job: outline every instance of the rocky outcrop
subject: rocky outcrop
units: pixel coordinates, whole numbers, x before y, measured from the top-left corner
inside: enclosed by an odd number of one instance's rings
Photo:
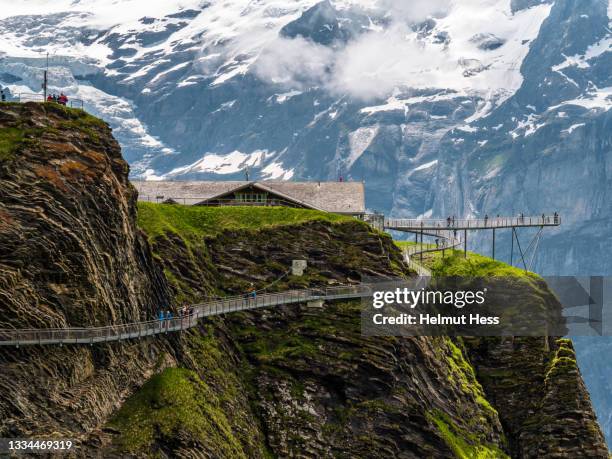
[[[444,337],[366,337],[361,334],[359,302],[337,302],[315,310],[304,305],[237,313],[202,321],[197,328],[181,334],[103,345],[0,349],[0,435],[4,437],[59,436],[77,439],[79,455],[113,457],[424,457],[574,457],[581,453],[604,458],[605,448],[568,342],[516,340],[514,346],[490,340],[475,343]],[[2,105],[0,109],[0,318],[2,327],[96,326],[150,318],[158,308],[174,307],[212,295],[241,293],[252,284],[270,291],[356,282],[367,276],[390,277],[410,274],[391,238],[356,220],[316,217],[296,221],[288,208],[286,222],[211,230],[211,213],[220,212],[219,221],[229,217],[233,209],[178,208],[169,230],[145,226],[146,236],[137,228],[135,192],[127,180],[128,169],[106,125],[84,113],[50,104]],[[292,259],[307,259],[310,265],[303,278],[285,274]],[[203,212],[186,223],[187,212]]]
[[[369,338],[361,335],[358,303],[327,304],[322,310],[294,306],[234,315],[214,322],[217,341],[232,344],[221,351],[241,370],[230,379],[246,393],[252,407],[239,417],[258,420],[267,450],[279,457],[329,457],[346,455],[353,457],[504,457],[572,457],[579,450],[593,457],[606,457],[606,447],[576,367],[568,380],[551,377],[551,368],[558,366],[555,340],[518,338],[514,340],[427,338]],[[213,290],[235,293],[244,291],[251,282],[263,286],[280,277],[293,258],[305,258],[310,264],[305,278],[285,278],[272,285],[271,289],[350,282],[364,275],[394,276],[402,273],[403,263],[388,237],[375,233],[357,222],[337,224],[312,222],[284,227],[227,231],[193,245],[174,232],[153,239],[152,244],[173,279],[183,279],[184,260],[198,261],[194,281],[175,288],[177,292],[188,292],[198,298],[198,284]],[[520,283],[520,301],[531,299],[536,307],[555,309],[555,299],[540,281]],[[560,402],[553,393],[561,386],[573,393],[578,410]],[[214,369],[196,358],[192,367],[208,375]]]
[[[606,444],[594,414],[589,395],[582,380],[576,361],[576,357],[570,340],[538,337],[509,337],[505,338],[464,338],[466,346],[477,375],[490,401],[498,410],[513,457],[552,457],[561,458],[584,457],[607,457]]]
[[[152,317],[157,306],[168,301],[166,282],[160,270],[154,265],[148,245],[136,227],[136,192],[127,180],[128,166],[121,156],[119,147],[106,124],[82,112],[51,104],[0,105],[0,328],[47,328],[70,326],[96,326],[135,321]],[[89,347],[1,348],[0,355],[0,434],[4,437],[21,437],[52,432],[77,439],[99,427],[132,389],[153,373],[155,365],[164,367],[160,352],[164,346],[160,341],[146,340],[138,343]]]
[[[459,450],[488,457],[504,457],[505,443],[497,412],[488,402],[460,346],[447,338],[425,338],[405,339],[361,336],[360,302],[326,304],[323,309],[292,306],[231,315],[205,323],[199,333],[183,337],[180,344],[189,357],[184,364],[219,392],[223,412],[250,425],[258,425],[261,443],[256,443],[257,436],[234,428],[234,438],[242,447],[241,453],[248,457],[261,457],[267,453],[277,457],[453,457]],[[336,223],[314,221],[305,223],[251,230],[227,231],[196,244],[185,240],[177,233],[153,238],[153,246],[170,279],[182,279],[174,288],[178,295],[188,292],[194,298],[206,295],[210,289],[230,293],[243,292],[251,283],[272,290],[355,282],[366,276],[393,277],[407,272],[400,253],[390,238],[357,221]],[[207,342],[237,369],[228,371],[234,394],[249,401],[231,406],[224,395],[228,388],[214,376],[219,361],[206,358],[194,351],[201,339],[211,332],[216,336]],[[142,404],[137,410],[122,409],[111,424],[119,433],[115,441],[121,449],[141,445],[127,427],[145,417],[146,408]],[[209,440],[181,427],[176,437],[186,440],[172,452],[180,450],[192,441],[199,451],[210,451]],[[305,277],[283,276],[292,259],[308,259],[309,265]],[[165,442],[163,435],[148,443],[146,447],[155,449]],[[185,260],[190,260],[191,281],[183,279]],[[209,270],[215,272],[213,277],[203,274]]]

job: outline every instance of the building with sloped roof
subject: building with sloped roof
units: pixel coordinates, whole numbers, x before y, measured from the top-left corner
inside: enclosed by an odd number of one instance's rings
[[[188,205],[217,206],[282,206],[311,209],[335,213],[360,216],[366,213],[364,184],[360,182],[300,182],[278,181],[134,181],[133,184],[139,192],[139,200],[162,203],[174,203]]]

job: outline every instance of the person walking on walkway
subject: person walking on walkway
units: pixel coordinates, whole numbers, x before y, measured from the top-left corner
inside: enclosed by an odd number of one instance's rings
[[[451,225],[451,216],[448,216],[447,219],[447,227],[450,227]]]
[[[158,317],[160,325],[160,329],[163,328],[164,322],[164,312],[161,310],[159,310],[158,313]]]
[[[256,295],[255,290],[254,284],[251,282],[249,286],[249,288],[246,295],[247,301],[251,299],[254,299]]]
[[[487,227],[488,219],[489,218],[487,213],[486,215],[485,213],[484,222],[485,227]]]
[[[558,224],[558,221],[559,217],[558,212],[555,211],[554,214],[554,224]]]
[[[172,314],[169,310],[167,311],[166,312],[165,319],[166,323],[166,327],[167,329],[170,328],[170,321],[172,318]]]

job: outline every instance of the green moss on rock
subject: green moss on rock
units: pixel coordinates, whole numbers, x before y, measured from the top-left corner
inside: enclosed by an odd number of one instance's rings
[[[428,413],[428,418],[437,428],[440,435],[453,452],[458,459],[499,459],[510,458],[507,454],[496,446],[480,442],[478,438],[473,434],[465,430],[458,427],[449,417],[439,410],[434,410]]]
[[[39,129],[16,127],[7,127],[3,128],[0,128],[0,161],[5,161],[13,159],[20,149],[29,146],[34,146],[37,142],[37,137],[40,136],[41,130]]]
[[[220,455],[224,457],[246,457],[232,431],[231,426],[220,404],[218,397],[195,372],[180,368],[169,368],[149,380],[135,395],[128,399],[110,423],[111,427],[118,430],[120,434],[117,442],[121,450],[128,452],[148,452],[154,453],[159,449],[175,443],[175,437],[185,435],[204,442],[214,442]]]
[[[472,395],[477,403],[481,406],[485,413],[491,418],[497,418],[497,411],[491,405],[486,398],[482,387],[478,381],[473,367],[464,356],[464,352],[449,338],[444,338],[446,344],[450,350],[450,355],[447,359],[449,370],[449,381],[458,384],[464,392]],[[489,419],[484,419],[484,421],[489,421]]]

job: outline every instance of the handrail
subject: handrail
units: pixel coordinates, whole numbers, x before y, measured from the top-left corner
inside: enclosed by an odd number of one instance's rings
[[[83,110],[84,108],[84,101],[81,99],[74,98],[70,98],[68,101],[68,106],[72,108],[77,108]]]
[[[321,300],[351,299],[368,297],[372,295],[372,286],[368,284],[357,284],[332,287],[314,288],[251,296],[237,296],[191,305],[189,314],[180,314],[170,319],[161,319],[138,322],[97,327],[77,327],[34,329],[0,329],[0,346],[7,345],[15,346],[57,344],[89,344],[138,338],[164,333],[186,330],[197,325],[199,318],[214,316],[236,311],[250,310],[259,308]]]
[[[18,100],[20,103],[29,102],[43,102],[45,101],[44,96],[42,93],[19,93],[18,96]]]
[[[461,239],[455,236],[455,231],[451,230],[429,230],[428,235],[437,237],[442,240],[434,246],[425,246],[418,244],[403,248],[404,260],[409,266],[416,271],[419,276],[431,277],[431,272],[422,265],[414,260],[419,255],[453,249],[462,243]]]
[[[409,229],[418,231],[423,230],[464,229],[487,229],[534,226],[532,227],[547,226],[559,226],[562,218],[558,215],[525,216],[511,217],[497,217],[474,219],[454,219],[450,218],[444,219],[405,219],[385,218],[383,226],[387,229],[391,229],[404,230]]]

